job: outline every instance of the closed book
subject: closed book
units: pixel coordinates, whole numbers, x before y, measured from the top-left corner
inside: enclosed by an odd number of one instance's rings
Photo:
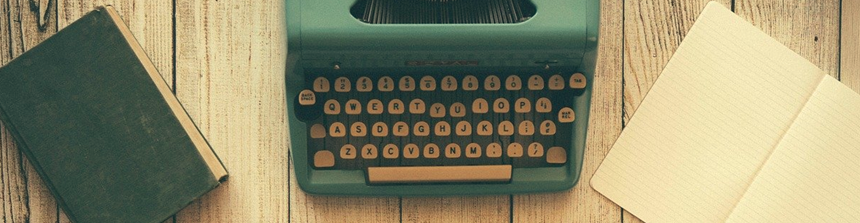
[[[76,222],[159,222],[174,214],[197,198],[216,187],[228,176],[225,168],[116,12],[110,6],[97,8],[0,69],[0,118],[13,136],[18,146],[30,161],[71,221]]]

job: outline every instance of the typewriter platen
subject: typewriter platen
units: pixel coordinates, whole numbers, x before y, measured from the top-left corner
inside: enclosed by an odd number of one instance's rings
[[[426,195],[505,194],[563,190],[574,186],[578,180],[582,164],[595,63],[599,12],[599,0],[340,0],[314,1],[287,0],[288,52],[286,88],[292,159],[300,187],[309,193],[344,195]]]

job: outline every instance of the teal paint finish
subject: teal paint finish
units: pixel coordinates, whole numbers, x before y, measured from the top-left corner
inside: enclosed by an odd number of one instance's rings
[[[457,24],[453,25],[417,24],[366,24],[355,19],[348,12],[355,0],[330,0],[316,1],[286,0],[288,48],[286,83],[286,97],[291,154],[294,164],[294,172],[301,189],[312,194],[378,196],[426,196],[459,195],[511,194],[558,191],[571,188],[578,182],[582,166],[597,53],[600,0],[531,0],[537,8],[537,14],[527,21],[513,24]],[[305,70],[331,70],[331,73],[347,72],[351,69],[368,69],[412,71],[419,69],[438,71],[454,69],[459,67],[407,67],[407,61],[442,61],[463,60],[480,61],[476,64],[462,69],[482,70],[520,70],[525,69],[542,70],[544,66],[540,61],[553,61],[551,70],[570,72],[582,72],[587,78],[587,89],[573,102],[576,116],[567,165],[559,167],[531,168],[515,168],[510,183],[387,185],[369,185],[365,183],[366,174],[361,170],[316,170],[310,167],[307,148],[308,126],[297,118],[294,111],[298,92],[305,89]],[[341,71],[332,70],[334,64],[341,66]]]

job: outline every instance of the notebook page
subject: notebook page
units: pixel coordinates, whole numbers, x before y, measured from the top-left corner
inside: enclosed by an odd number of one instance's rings
[[[823,76],[821,70],[719,4],[712,2],[706,7],[661,74],[591,180],[591,184],[597,191],[646,222],[713,222],[724,221],[743,194],[757,172],[788,128]]]
[[[860,222],[860,214],[857,210],[860,206],[860,183],[860,96],[836,80],[828,76],[820,85],[772,155],[763,167],[729,218],[729,222]]]

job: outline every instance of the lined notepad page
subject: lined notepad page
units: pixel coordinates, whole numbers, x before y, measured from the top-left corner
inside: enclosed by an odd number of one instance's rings
[[[774,151],[729,218],[728,222],[839,222],[860,220],[860,189],[860,111],[860,96],[833,78],[827,77],[820,85],[787,133],[783,140]]]
[[[758,172],[787,131],[824,76],[823,71],[742,19],[718,3],[712,2],[706,7],[653,86],[592,179],[591,184],[596,190],[646,222],[716,222],[725,221],[744,194]]]

